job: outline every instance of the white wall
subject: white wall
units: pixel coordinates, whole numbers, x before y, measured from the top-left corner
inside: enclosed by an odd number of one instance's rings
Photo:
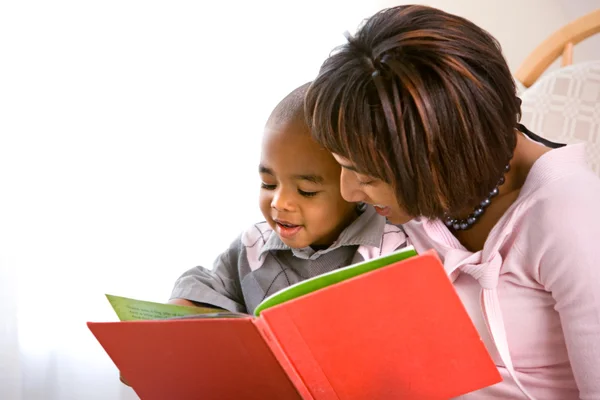
[[[515,71],[534,48],[554,32],[567,23],[600,7],[600,1],[596,0],[423,0],[418,3],[440,8],[446,11],[460,15],[471,20],[488,31],[499,40],[510,68]],[[588,40],[575,47],[574,58],[575,62],[600,59],[600,34]],[[410,4],[414,2],[383,0],[384,7],[388,7],[401,4]]]
[[[256,166],[263,123],[274,104],[292,88],[312,78],[330,49],[343,42],[342,31],[353,30],[360,20],[391,2],[382,1],[313,0],[294,3],[271,0],[215,2],[185,1],[110,1],[0,2],[0,399],[52,400],[136,398],[131,391],[118,383],[115,368],[85,327],[85,322],[115,319],[102,294],[111,293],[159,301],[167,300],[174,279],[187,268],[200,264],[207,265],[243,228],[260,217],[255,200],[258,187]],[[589,9],[593,1],[584,1],[571,11],[568,1],[486,1],[453,0],[428,3],[473,19],[499,38],[513,70],[539,41],[572,17]]]

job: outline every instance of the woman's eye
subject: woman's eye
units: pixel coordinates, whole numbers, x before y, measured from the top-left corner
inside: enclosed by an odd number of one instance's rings
[[[298,189],[299,194],[305,197],[311,197],[315,196],[318,192],[309,192]]]
[[[267,184],[263,182],[261,184],[261,188],[263,189],[270,190],[274,190],[276,187],[276,185],[272,184]]]
[[[359,185],[363,186],[367,186],[372,184],[376,181],[372,179],[373,180],[367,180],[363,181],[359,180]]]
[[[357,173],[356,176],[357,182],[358,180],[359,185],[364,186],[370,185],[374,184],[377,180],[377,179],[371,176],[360,174]]]

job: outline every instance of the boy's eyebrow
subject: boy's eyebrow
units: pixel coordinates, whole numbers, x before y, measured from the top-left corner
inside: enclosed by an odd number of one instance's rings
[[[311,174],[301,174],[299,175],[295,175],[294,174],[293,179],[298,180],[304,180],[317,184],[321,184],[325,182],[325,180],[322,176]],[[271,175],[275,176],[275,175],[271,169],[261,164],[259,164],[259,173],[262,173]]]
[[[325,179],[321,176],[317,175],[295,175],[294,178],[300,180],[305,180],[316,184],[320,184],[324,183]]]
[[[259,173],[263,173],[271,175],[274,175],[272,170],[269,168],[268,168],[261,164],[259,164]]]

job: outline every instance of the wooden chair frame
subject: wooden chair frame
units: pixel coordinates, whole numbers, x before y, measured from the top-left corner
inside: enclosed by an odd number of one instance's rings
[[[562,55],[562,66],[571,65],[574,45],[591,36],[600,32],[600,8],[577,19],[566,25],[554,33],[543,42],[526,58],[517,71],[515,75],[518,80],[526,87],[530,87],[554,61]]]

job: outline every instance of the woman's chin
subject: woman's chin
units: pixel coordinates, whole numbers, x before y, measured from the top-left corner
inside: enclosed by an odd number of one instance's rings
[[[388,222],[389,222],[396,225],[401,225],[406,223],[412,220],[414,218],[406,215],[402,215],[395,212],[391,212],[387,217]]]

